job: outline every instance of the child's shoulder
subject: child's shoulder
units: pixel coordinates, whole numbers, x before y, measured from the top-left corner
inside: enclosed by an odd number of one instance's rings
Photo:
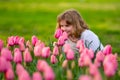
[[[97,37],[97,36],[93,31],[89,30],[85,30],[83,33],[82,31],[81,38],[86,38],[93,37]]]
[[[82,32],[81,36],[85,36],[89,35],[94,34],[91,30],[86,30]]]

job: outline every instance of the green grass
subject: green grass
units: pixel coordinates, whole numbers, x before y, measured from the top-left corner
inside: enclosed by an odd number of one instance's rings
[[[73,0],[69,1],[60,1],[62,2],[54,1],[50,1],[52,2],[46,1],[47,2],[36,0],[36,2],[30,1],[19,1],[11,0],[9,1],[1,1],[0,4],[0,34],[1,39],[6,40],[8,36],[15,35],[17,35],[25,37],[27,39],[31,39],[31,36],[34,35],[38,36],[41,40],[46,41],[50,38],[54,41],[53,36],[56,24],[56,18],[58,14],[67,9],[72,8],[79,10],[79,11],[88,25],[89,25],[90,29],[94,31],[99,37],[104,45],[109,44],[111,44],[113,47],[113,51],[116,52],[120,53],[119,46],[120,48],[120,41],[119,43],[120,38],[119,36],[120,32],[119,27],[120,23],[120,3],[117,2],[117,0],[112,3],[110,3],[112,0],[108,3],[99,0],[91,2],[87,0],[82,0],[86,2],[82,3],[77,3],[81,0],[77,0],[73,2]]]

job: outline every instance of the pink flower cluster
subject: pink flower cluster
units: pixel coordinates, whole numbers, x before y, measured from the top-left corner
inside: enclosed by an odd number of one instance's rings
[[[58,51],[56,47],[54,50],[54,54],[53,55],[51,54],[52,52],[50,49],[50,47],[44,46],[46,45],[35,36],[32,36],[31,40],[31,44],[29,41],[29,40],[25,42],[24,38],[22,37],[16,36],[12,36],[8,38],[7,43],[7,47],[2,46],[4,45],[2,40],[0,40],[0,74],[2,71],[5,75],[5,79],[8,80],[14,80],[15,76],[15,74],[17,74],[18,78],[18,80],[43,80],[41,79],[48,80],[53,80],[55,79],[55,75],[52,69],[48,64],[46,61],[42,60],[41,61],[41,62],[39,61],[41,60],[38,60],[38,64],[37,64],[38,71],[34,72],[33,71],[33,75],[32,77],[30,76],[28,71],[25,68],[25,67],[27,63],[31,63],[33,60],[33,58],[38,58],[36,57],[41,58],[39,57],[46,59],[44,58],[49,58],[51,55],[51,63],[54,64],[58,61],[56,57],[58,55]],[[14,62],[16,65],[16,73],[15,73],[14,73],[11,62]],[[34,55],[33,57],[32,55],[32,51]],[[42,72],[43,75],[42,76],[41,74],[41,70]],[[41,69],[39,70],[39,69],[41,65]],[[41,63],[46,63],[46,65],[44,64]],[[24,63],[24,65],[21,64]],[[43,67],[42,65],[45,65]],[[40,66],[39,64],[40,64],[41,64]],[[43,79],[42,77],[43,76]]]
[[[67,41],[68,36],[66,32],[62,32],[62,30],[58,28],[55,33],[54,36],[54,37],[58,39],[57,44],[58,45],[62,46],[65,42],[66,39]]]
[[[98,51],[96,54],[96,56],[92,50],[85,47],[83,40],[79,40],[76,45],[77,50],[78,48],[78,53],[77,57],[75,56],[76,54],[73,50],[69,44],[65,44],[65,42],[67,39],[68,38],[67,33],[63,32],[62,31],[61,29],[57,29],[54,36],[59,40],[53,44],[55,45],[52,48],[48,46],[44,45],[46,44],[40,40],[34,35],[31,38],[31,43],[28,39],[28,41],[25,41],[24,37],[14,36],[8,37],[7,44],[8,45],[4,47],[4,44],[2,40],[0,38],[0,74],[3,73],[6,80],[14,80],[17,75],[18,79],[19,80],[56,80],[56,75],[59,73],[55,74],[54,70],[55,66],[57,68],[63,69],[63,71],[59,70],[57,71],[65,72],[65,75],[68,80],[72,80],[75,75],[72,74],[74,74],[73,71],[78,68],[82,70],[83,68],[86,69],[86,74],[83,74],[79,76],[78,80],[102,80],[102,78],[101,74],[99,70],[100,67],[103,67],[105,76],[107,77],[111,77],[114,76],[118,68],[117,56],[117,52],[116,54],[113,54],[111,45],[106,45],[102,51]],[[36,71],[32,72],[32,76],[29,72],[27,68],[29,68],[28,65],[32,63],[33,64],[35,65]],[[55,65],[54,69],[53,66],[53,65]],[[77,61],[77,66],[76,64]],[[12,65],[15,64],[14,66]],[[15,67],[15,72],[14,70]],[[35,62],[36,60],[36,64]]]
[[[114,76],[116,72],[118,67],[117,58],[117,54],[112,54],[112,49],[111,45],[106,45],[103,50],[97,52],[95,56],[94,53],[92,50],[85,47],[83,40],[79,40],[76,45],[76,49],[77,47],[79,52],[78,62],[78,66],[81,67],[88,67],[89,69],[89,74],[93,77],[89,78],[91,77],[85,76],[80,76],[80,78],[78,79],[83,80],[91,80],[91,78],[94,80],[102,80],[102,79],[101,75],[99,71],[99,67],[103,67],[104,68],[104,72],[107,77],[109,77]],[[63,34],[61,29],[57,29],[55,33],[55,38],[59,39],[58,40],[57,44],[58,44],[64,48],[63,51],[65,53],[66,57],[67,60],[64,60],[63,65],[62,64],[63,68],[65,68],[68,62],[68,60],[74,60],[75,58],[74,56],[75,54],[71,48],[69,44],[65,44],[65,39],[61,37],[63,36],[66,36],[66,32],[65,35],[63,31]]]

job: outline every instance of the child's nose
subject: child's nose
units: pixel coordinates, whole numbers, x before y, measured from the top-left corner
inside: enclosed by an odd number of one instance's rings
[[[60,28],[63,29],[61,30],[66,31],[66,28],[64,26]]]

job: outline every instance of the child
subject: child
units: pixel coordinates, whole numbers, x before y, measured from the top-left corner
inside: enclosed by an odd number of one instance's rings
[[[57,30],[59,27],[62,31],[67,33],[68,34],[68,38],[65,42],[65,44],[67,43],[68,45],[69,43],[74,52],[75,52],[77,51],[78,53],[78,49],[76,48],[76,44],[78,40],[83,40],[86,47],[88,47],[88,48],[93,50],[95,52],[99,47],[99,50],[102,50],[103,48],[103,46],[100,41],[98,37],[95,33],[90,30],[89,29],[87,25],[84,21],[79,13],[78,11],[77,13],[77,11],[73,9],[68,9],[70,10],[67,10],[59,15],[58,14],[57,21]]]

